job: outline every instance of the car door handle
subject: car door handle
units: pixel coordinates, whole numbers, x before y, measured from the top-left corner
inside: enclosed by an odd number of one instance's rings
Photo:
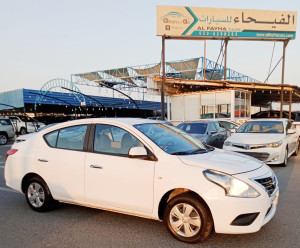
[[[91,168],[103,169],[103,167],[99,165],[90,165],[90,169]]]
[[[44,159],[38,159],[39,162],[48,162],[48,160]]]

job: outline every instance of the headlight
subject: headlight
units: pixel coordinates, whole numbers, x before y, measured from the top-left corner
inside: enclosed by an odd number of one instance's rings
[[[251,198],[255,198],[261,195],[260,194],[256,189],[244,182],[238,179],[227,174],[211,170],[206,170],[202,172],[206,178],[207,179],[212,182],[216,184],[224,189],[227,196],[236,197]]]
[[[229,141],[225,141],[224,144],[224,146],[232,146],[232,143]]]
[[[270,143],[269,142],[268,147],[276,148],[280,146],[283,142],[284,141],[280,141],[276,142]]]

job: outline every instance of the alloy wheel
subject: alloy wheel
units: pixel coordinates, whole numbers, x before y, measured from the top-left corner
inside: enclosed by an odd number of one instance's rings
[[[296,144],[296,146],[295,151],[293,155],[296,156],[298,155],[299,149],[299,140]]]
[[[288,150],[286,148],[285,158],[285,162],[284,160],[285,164],[287,164],[288,156]]]
[[[5,145],[7,143],[7,139],[6,135],[2,134],[0,136],[0,143],[1,145]]]
[[[43,188],[39,183],[35,182],[34,182],[29,185],[27,192],[28,199],[31,205],[37,208],[41,207],[44,204],[45,200],[45,193]]]
[[[174,231],[181,236],[186,237],[192,237],[196,235],[199,231],[201,227],[201,221],[200,216],[198,212],[194,207],[189,204],[185,203],[181,203],[176,205],[171,209],[169,216],[171,226]]]

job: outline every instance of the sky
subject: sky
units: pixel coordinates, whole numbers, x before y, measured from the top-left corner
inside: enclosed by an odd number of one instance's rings
[[[253,0],[249,1],[231,0],[224,1],[220,0],[191,0],[187,1],[179,0],[153,0],[149,1],[135,0],[112,0],[108,1],[98,0],[53,0],[49,1],[31,0],[0,0],[0,92],[23,88],[39,90],[45,82],[55,78],[64,78],[70,80],[71,74],[123,67],[155,63],[161,61],[161,37],[156,36],[156,5],[163,5],[250,9],[300,11],[300,0]],[[231,41],[228,46],[228,67],[261,81],[265,80],[268,74],[274,42],[244,41]],[[166,61],[193,58],[203,56],[204,52],[204,41],[181,41],[167,40],[166,45]],[[299,62],[300,58],[300,40],[297,36],[300,32],[298,23],[297,27],[296,39],[290,42],[286,51],[285,83],[300,86]],[[206,57],[216,62],[219,53],[221,41],[207,41]],[[281,66],[279,66],[269,79],[269,83],[281,83]],[[273,64],[274,66],[282,55],[282,43],[276,43]]]

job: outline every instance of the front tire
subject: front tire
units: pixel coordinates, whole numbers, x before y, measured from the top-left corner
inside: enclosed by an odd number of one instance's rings
[[[35,211],[39,212],[43,212],[51,210],[54,206],[55,201],[52,196],[50,191],[47,185],[41,178],[37,177],[32,177],[28,182],[26,188],[25,194],[26,200],[29,206]]]
[[[8,141],[8,138],[6,134],[4,133],[0,133],[0,145],[6,145]]]
[[[299,152],[299,141],[297,141],[295,152],[291,155],[293,156],[297,156]]]
[[[26,130],[23,126],[20,130],[20,134],[22,135],[26,134]]]
[[[188,193],[184,193],[177,196],[170,200],[166,207],[164,215],[164,223],[168,231],[177,239],[183,242],[190,243],[197,243],[206,239],[210,234],[212,230],[213,224],[213,220],[210,211],[206,205],[202,202],[198,200],[192,194]]]
[[[286,148],[285,151],[285,155],[283,163],[281,165],[282,167],[286,167],[287,166],[288,158],[288,148]]]

